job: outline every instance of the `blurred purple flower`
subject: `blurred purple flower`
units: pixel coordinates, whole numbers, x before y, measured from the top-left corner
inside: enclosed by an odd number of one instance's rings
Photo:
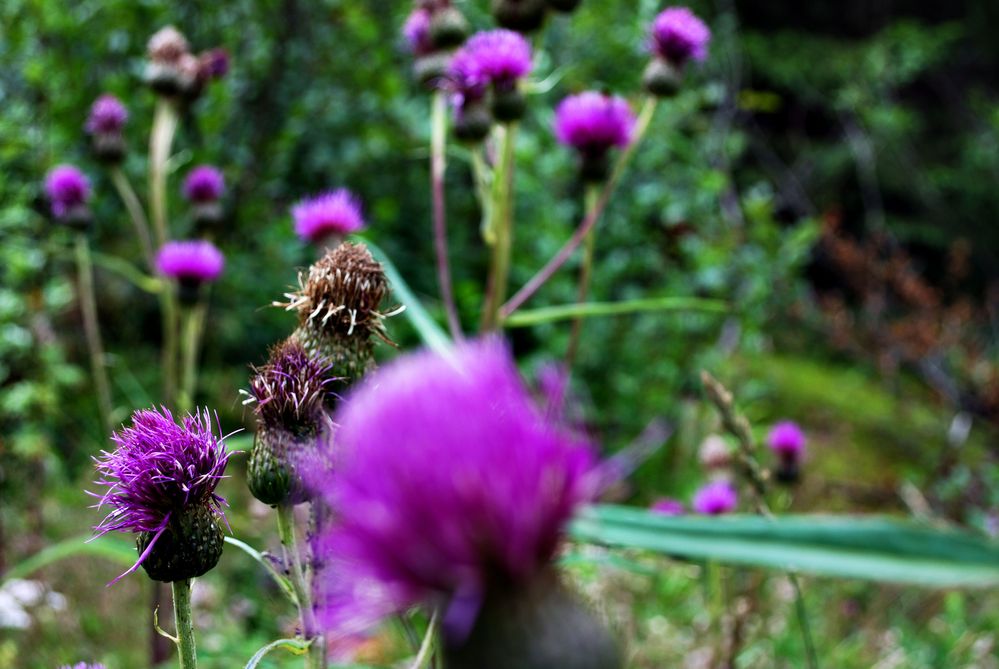
[[[315,243],[331,234],[344,235],[359,231],[366,226],[362,214],[360,200],[347,189],[341,188],[320,195],[302,200],[292,208],[295,232],[301,239]]]
[[[62,665],[59,669],[106,669],[105,665],[101,664],[93,664],[81,662],[71,666],[69,665]]]
[[[585,155],[601,155],[612,147],[624,147],[630,143],[635,125],[635,117],[628,104],[623,98],[593,91],[587,91],[564,99],[557,107],[555,119],[555,133],[559,142],[573,147]]]
[[[703,61],[707,56],[707,48],[711,38],[711,32],[704,22],[688,8],[683,6],[665,8],[654,20],[652,28],[652,41],[653,49],[657,55],[665,60],[678,66],[684,65],[688,60]]]
[[[183,183],[183,194],[186,199],[195,203],[207,203],[217,201],[222,196],[225,187],[224,176],[219,169],[211,165],[199,165],[188,172]]]
[[[465,86],[484,86],[490,84],[499,89],[512,88],[518,80],[529,74],[532,68],[532,53],[530,43],[520,34],[510,30],[497,29],[475,33],[457,53],[452,61],[452,71],[459,79],[459,86],[463,81]]]
[[[214,48],[201,53],[198,57],[199,66],[198,68],[199,76],[204,80],[214,80],[222,78],[229,72],[230,66],[230,60],[227,50],[220,48]]]
[[[90,183],[87,177],[76,167],[68,164],[62,164],[52,169],[45,178],[45,189],[50,202],[53,215],[57,218],[63,217],[70,209],[86,204],[91,194]]]
[[[226,500],[214,493],[224,474],[229,456],[223,444],[223,438],[213,432],[211,418],[207,410],[186,416],[179,425],[169,410],[162,408],[158,410],[140,410],[133,414],[131,427],[123,428],[111,437],[117,448],[112,452],[102,451],[101,458],[95,458],[97,472],[102,478],[95,483],[108,489],[100,497],[98,508],[110,505],[111,511],[95,529],[97,537],[113,531],[151,534],[151,540],[135,564],[123,576],[136,570],[147,557],[173,517],[196,505],[206,505],[217,517],[223,517],[222,507]]]
[[[432,13],[424,7],[417,7],[408,16],[401,30],[411,52],[416,55],[425,55],[432,52],[434,48],[430,33]]]
[[[181,281],[202,283],[215,281],[224,269],[224,256],[211,242],[200,240],[167,242],[157,253],[156,266],[161,275]]]
[[[804,433],[798,425],[792,421],[780,421],[773,426],[767,436],[767,443],[771,450],[780,456],[795,459],[803,454],[806,444],[806,438]]]
[[[708,515],[719,515],[733,511],[738,503],[738,493],[729,481],[717,480],[704,485],[696,492],[692,502],[692,507],[695,512]]]
[[[91,134],[104,134],[119,133],[128,119],[128,111],[118,98],[110,94],[104,94],[97,98],[91,107],[89,116],[85,125],[85,130]]]
[[[422,352],[399,359],[368,380],[346,402],[338,417],[341,428],[326,448],[334,459],[336,477],[307,476],[307,482],[333,510],[336,523],[319,531],[313,547],[323,567],[315,583],[319,615],[323,625],[340,636],[357,633],[388,614],[428,600],[453,603],[448,619],[467,626],[488,586],[498,582],[513,586],[525,583],[549,562],[575,509],[594,497],[598,475],[592,447],[547,419],[532,400],[505,345],[497,339],[463,344],[446,354]]]
[[[671,498],[662,498],[655,501],[650,507],[650,511],[660,514],[670,516],[683,515],[686,510],[684,505],[681,501]]]

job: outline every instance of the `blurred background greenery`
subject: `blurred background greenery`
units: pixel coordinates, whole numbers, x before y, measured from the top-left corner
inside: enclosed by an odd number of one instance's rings
[[[715,33],[708,63],[690,71],[684,92],[663,106],[601,225],[591,297],[601,300],[673,295],[722,297],[735,307],[731,316],[651,314],[590,320],[585,326],[574,385],[590,428],[609,452],[630,444],[654,418],[669,420],[676,436],[639,467],[625,496],[641,504],[666,493],[684,498],[699,484],[696,445],[718,426],[701,400],[697,373],[707,367],[731,384],[760,433],[775,419],[790,417],[804,424],[813,444],[805,482],[792,501],[795,509],[913,511],[912,489],[932,514],[988,530],[999,506],[994,425],[999,417],[999,368],[996,354],[999,175],[999,43],[991,37],[999,7],[989,0],[810,3],[717,1],[691,4]],[[271,307],[313,255],[293,234],[287,207],[303,195],[343,184],[364,198],[369,232],[437,316],[428,178],[429,99],[412,83],[399,32],[409,0],[240,0],[226,2],[4,0],[0,19],[0,572],[54,540],[83,532],[98,519],[83,491],[91,479],[90,458],[105,444],[89,382],[72,281],[71,238],[46,218],[40,183],[47,169],[66,160],[82,166],[95,183],[96,249],[135,260],[139,250],[105,171],[91,159],[82,126],[90,104],[101,92],[115,93],[130,108],[128,174],[141,193],[154,96],[140,82],[146,39],[163,24],[175,23],[198,49],[222,45],[232,56],[232,72],[192,107],[178,135],[170,195],[174,236],[191,228],[179,191],[180,174],[201,161],[219,165],[227,175],[226,220],[214,234],[228,265],[214,292],[198,402],[216,408],[226,429],[253,426],[237,395],[252,365],[292,328],[292,316]],[[557,81],[551,91],[533,96],[518,146],[514,287],[520,285],[558,249],[580,218],[582,197],[570,152],[557,146],[550,130],[554,103],[570,92],[599,87],[639,100],[648,26],[662,2],[585,0],[577,14],[552,20],[539,40],[537,78]],[[996,643],[996,596],[925,593],[819,582],[812,592],[821,649],[830,666],[984,666]],[[63,610],[40,607],[27,630],[0,629],[0,667],[47,668],[79,658],[105,659],[111,669],[143,666],[149,622],[140,578],[105,589],[117,566],[87,559],[43,575],[67,599]],[[651,581],[632,574],[590,584],[605,589],[610,614],[634,643],[634,667],[681,666],[681,657],[695,663],[702,617],[698,583],[679,568]],[[293,623],[255,566],[227,553],[222,569],[205,579],[205,667],[231,667]],[[119,423],[135,408],[157,403],[159,327],[156,301],[100,268],[96,282]],[[447,179],[451,254],[462,321],[474,330],[486,267],[466,150],[452,145]],[[786,623],[775,581],[772,610],[763,615],[737,666],[800,666],[800,641]],[[563,323],[509,331],[527,370],[564,353],[569,328]],[[225,486],[237,535],[262,547],[275,544],[270,519],[249,501],[238,475]],[[572,262],[528,306],[572,302],[576,281]],[[476,28],[491,27],[485,0],[458,3]],[[393,318],[388,329],[403,350],[419,344],[404,318]]]

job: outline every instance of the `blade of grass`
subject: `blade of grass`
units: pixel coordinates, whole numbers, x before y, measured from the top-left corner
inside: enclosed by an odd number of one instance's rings
[[[515,312],[503,322],[506,327],[526,327],[546,323],[581,318],[619,315],[648,312],[671,312],[692,311],[721,314],[729,313],[730,307],[725,301],[687,297],[662,297],[631,300],[619,302],[594,302],[559,305]]]

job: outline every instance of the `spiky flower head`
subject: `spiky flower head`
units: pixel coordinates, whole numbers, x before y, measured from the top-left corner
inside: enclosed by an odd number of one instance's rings
[[[160,274],[183,282],[188,281],[200,283],[211,282],[219,277],[224,267],[224,256],[212,243],[204,240],[169,241],[157,252],[156,265]]]
[[[767,444],[772,451],[781,457],[798,458],[803,454],[806,444],[806,436],[800,427],[794,421],[782,421],[777,423],[772,427],[767,436]]]
[[[128,118],[128,111],[118,98],[110,94],[102,94],[95,101],[91,107],[89,115],[85,125],[85,130],[92,135],[120,133]]]
[[[296,233],[301,239],[314,243],[319,243],[330,236],[339,237],[362,230],[365,226],[360,200],[345,187],[301,200],[291,209]]]
[[[651,511],[662,515],[675,516],[684,514],[686,510],[684,504],[679,500],[671,498],[660,498],[653,503],[650,507]]]
[[[207,203],[214,202],[220,199],[224,191],[225,185],[223,173],[217,168],[208,164],[197,166],[188,172],[183,183],[183,194],[186,199],[195,203]]]
[[[212,419],[207,410],[185,416],[179,424],[168,409],[135,411],[130,427],[123,428],[111,437],[117,448],[95,459],[99,478],[95,484],[106,488],[97,507],[111,506],[111,511],[95,529],[97,537],[114,531],[138,533],[139,560],[122,577],[142,565],[153,580],[171,581],[200,576],[216,564],[222,549],[222,533],[218,521],[223,518],[224,499],[216,494],[216,489],[225,472],[229,457],[220,434],[213,432]]]
[[[51,207],[52,214],[58,219],[65,219],[71,216],[73,211],[85,207],[91,196],[91,189],[89,179],[77,167],[67,164],[55,166],[47,175],[45,181],[45,188]]]
[[[295,339],[291,338],[277,345],[271,350],[267,364],[255,369],[250,381],[250,392],[255,413],[262,424],[272,428],[281,428],[296,434],[315,432],[325,410],[326,402],[332,391],[330,386],[334,380],[331,376],[329,363],[312,355]]]
[[[690,60],[703,61],[707,56],[707,49],[711,36],[711,32],[704,22],[686,6],[676,6],[665,9],[655,18],[652,28],[652,49],[661,58],[680,68]]]
[[[480,601],[490,586],[523,584],[548,565],[572,513],[595,494],[595,458],[589,443],[547,419],[521,381],[508,348],[497,339],[464,344],[445,354],[422,352],[397,359],[350,396],[337,416],[340,427],[331,451],[337,476],[305,479],[334,511],[336,522],[318,535],[314,548],[329,569],[316,582],[320,616],[326,626],[347,634],[385,614],[418,603],[460,597]]]
[[[734,510],[738,503],[738,493],[731,483],[725,480],[715,480],[704,485],[696,492],[692,501],[692,507],[695,512],[707,515],[718,515],[728,513]]]

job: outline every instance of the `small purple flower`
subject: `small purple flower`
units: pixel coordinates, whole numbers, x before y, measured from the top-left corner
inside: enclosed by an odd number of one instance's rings
[[[797,459],[803,454],[806,444],[806,438],[804,433],[798,425],[792,421],[782,421],[774,424],[767,437],[767,443],[771,450],[778,455],[785,458]]]
[[[519,33],[504,29],[496,29],[477,33],[471,37],[455,56],[453,66],[467,82],[480,85],[490,84],[498,89],[508,89],[513,87],[518,80],[529,74],[532,68],[532,53],[530,43]]]
[[[89,116],[85,125],[85,130],[91,134],[107,134],[120,133],[128,118],[127,108],[115,96],[108,94],[103,94],[95,101],[91,107]]]
[[[150,540],[137,561],[123,576],[136,570],[146,559],[171,522],[193,507],[206,507],[213,516],[222,518],[225,500],[214,492],[224,473],[230,456],[223,444],[223,438],[213,432],[211,417],[207,411],[185,416],[179,425],[168,409],[140,410],[133,414],[131,427],[122,428],[111,437],[117,448],[112,452],[102,451],[101,458],[95,458],[98,474],[103,477],[95,483],[106,488],[97,507],[109,506],[112,510],[95,529],[97,537],[112,532],[148,533]]]
[[[320,195],[302,200],[291,209],[296,233],[301,239],[315,243],[330,235],[344,235],[359,231],[366,226],[362,215],[360,200],[344,187]]]
[[[448,617],[468,625],[490,584],[503,583],[512,588],[528,581],[550,562],[573,511],[595,495],[598,475],[591,446],[548,419],[532,400],[505,345],[497,339],[463,344],[446,354],[423,352],[400,358],[369,379],[348,399],[337,417],[340,427],[333,443],[325,445],[334,460],[336,477],[309,476],[306,481],[333,510],[336,523],[319,531],[313,549],[325,568],[315,581],[318,609],[323,626],[343,635],[354,634],[388,614],[425,601],[453,602]]]
[[[683,66],[688,60],[703,61],[707,56],[707,49],[711,36],[711,32],[704,22],[686,6],[668,7],[655,18],[652,28],[652,44],[654,52],[663,59],[678,66]]]
[[[223,78],[229,72],[230,66],[230,60],[227,50],[220,48],[214,48],[201,53],[198,57],[199,69],[198,67],[199,75],[202,80],[215,80]]]
[[[203,283],[215,281],[224,269],[224,256],[211,242],[200,240],[167,242],[157,253],[156,264],[158,271],[164,276],[183,282]]]
[[[631,142],[635,124],[635,117],[628,104],[623,98],[592,91],[566,97],[557,107],[555,121],[555,133],[559,142],[573,147],[585,155],[601,155],[612,147],[625,147]]]
[[[62,218],[72,209],[86,204],[91,194],[90,183],[87,177],[75,166],[64,164],[52,169],[45,178],[45,189],[50,201],[52,213],[57,218]]]
[[[183,193],[185,198],[194,203],[210,203],[219,200],[224,191],[225,185],[223,174],[218,168],[210,165],[200,165],[189,171],[183,183]]]
[[[430,11],[423,7],[418,7],[409,14],[402,28],[402,33],[411,52],[418,56],[433,52],[434,48],[430,33],[432,16]]]
[[[738,503],[738,493],[729,481],[717,480],[704,485],[696,492],[692,502],[692,507],[695,512],[707,515],[719,515],[733,511]]]
[[[94,664],[81,662],[71,666],[69,665],[64,665],[59,668],[61,669],[106,669],[105,665],[101,664]]]
[[[681,501],[671,498],[662,498],[655,501],[650,507],[650,511],[663,515],[672,516],[683,515],[686,510],[684,505]]]

